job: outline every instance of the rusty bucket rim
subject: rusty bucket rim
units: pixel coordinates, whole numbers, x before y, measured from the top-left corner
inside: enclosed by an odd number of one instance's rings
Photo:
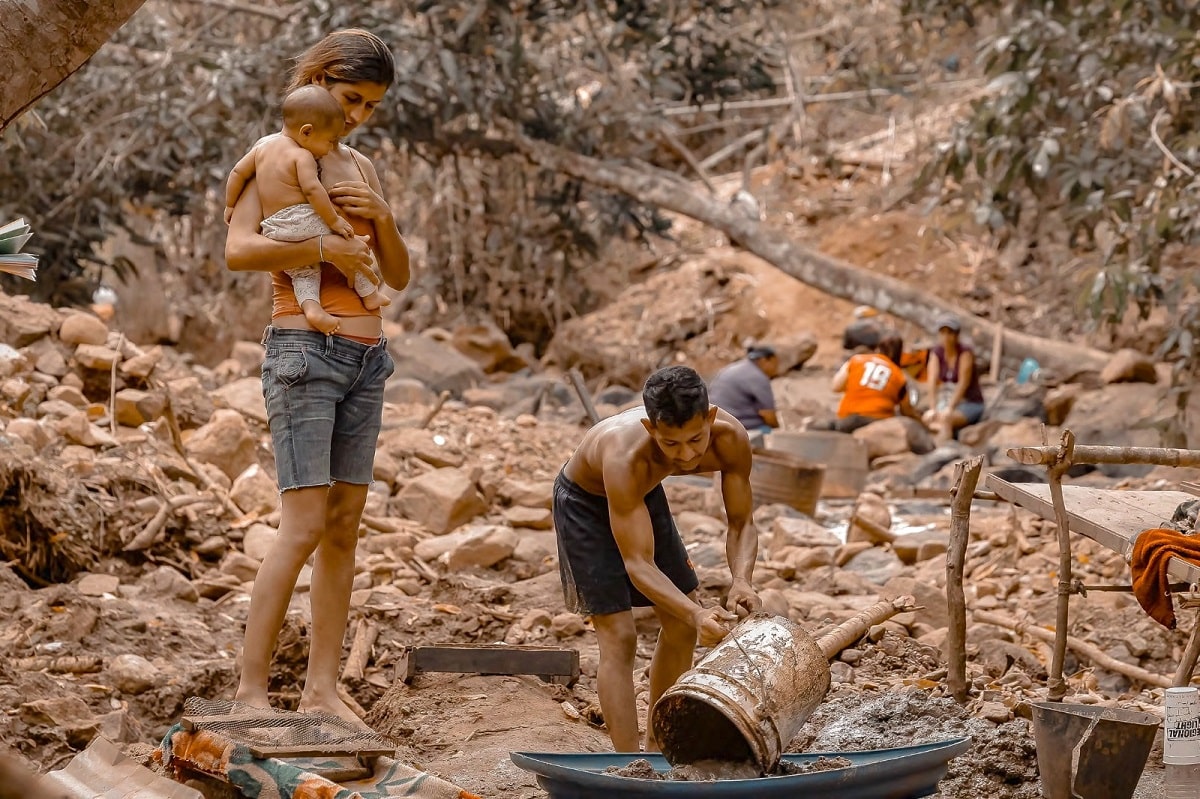
[[[665,702],[676,697],[702,702],[708,708],[716,711],[729,720],[746,741],[757,765],[763,769],[770,768],[772,764],[764,761],[764,757],[769,758],[775,752],[774,762],[781,756],[785,745],[781,743],[778,729],[773,719],[764,719],[770,723],[773,741],[769,740],[755,719],[751,718],[741,703],[731,705],[723,700],[727,698],[711,687],[690,683],[683,685],[677,683],[661,695],[652,710],[652,718],[656,718],[660,707],[665,707]],[[722,677],[728,683],[745,692],[748,698],[753,699],[755,694],[746,690],[742,684],[719,672],[707,671],[706,673]],[[663,741],[659,738],[658,742],[661,748]],[[669,762],[674,763],[672,758],[668,757]],[[667,755],[664,747],[663,754]]]

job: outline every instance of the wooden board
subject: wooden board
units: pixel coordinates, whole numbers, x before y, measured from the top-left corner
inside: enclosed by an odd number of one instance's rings
[[[423,672],[476,673],[491,675],[535,675],[547,681],[570,685],[579,678],[579,654],[577,650],[525,645],[437,645],[408,647],[399,668],[403,680],[409,683],[416,674]]]
[[[1194,498],[1191,494],[1180,491],[1125,491],[1063,485],[1063,497],[1071,532],[1081,534],[1122,555],[1129,562],[1136,537],[1146,529],[1166,526],[1180,503]],[[993,475],[987,475],[986,485],[1002,498],[1035,513],[1043,519],[1054,520],[1055,514],[1048,483],[1011,483]],[[1200,566],[1172,557],[1169,572],[1172,579],[1187,583],[1200,583]]]

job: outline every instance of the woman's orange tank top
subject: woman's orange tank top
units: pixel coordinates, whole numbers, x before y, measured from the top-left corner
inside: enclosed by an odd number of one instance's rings
[[[338,317],[365,316],[382,316],[379,309],[369,310],[364,307],[360,298],[342,273],[333,264],[321,263],[320,300],[323,308],[332,315]],[[303,313],[296,299],[290,277],[283,271],[272,272],[272,318]],[[374,241],[375,230],[372,221],[348,217],[356,235],[370,235]]]

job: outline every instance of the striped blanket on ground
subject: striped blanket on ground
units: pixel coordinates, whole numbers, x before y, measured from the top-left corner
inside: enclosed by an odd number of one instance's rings
[[[377,758],[373,775],[364,779],[335,783],[313,772],[321,769],[323,762],[320,758],[257,758],[251,755],[248,748],[211,731],[199,730],[190,733],[177,724],[168,731],[157,754],[165,766],[172,768],[178,777],[189,771],[211,776],[237,788],[243,795],[252,799],[391,799],[395,797],[411,797],[415,799],[482,799],[443,780],[386,757]]]

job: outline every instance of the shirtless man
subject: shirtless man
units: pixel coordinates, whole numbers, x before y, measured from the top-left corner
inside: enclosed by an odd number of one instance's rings
[[[751,449],[745,428],[735,418],[709,403],[707,388],[697,372],[681,365],[659,370],[648,379],[643,390],[644,405],[609,418],[590,429],[556,480],[552,504],[567,608],[591,618],[599,643],[598,693],[603,715],[616,752],[639,752],[640,742],[633,676],[637,637],[631,606],[653,606],[662,628],[650,666],[650,707],[692,665],[695,645],[714,646],[727,635],[729,622],[762,606],[751,584],[758,542],[751,518]],[[724,607],[703,608],[694,596],[699,583],[672,517],[661,482],[668,476],[719,471],[728,524],[726,555],[734,578]],[[653,751],[658,747],[648,729],[645,749]]]

